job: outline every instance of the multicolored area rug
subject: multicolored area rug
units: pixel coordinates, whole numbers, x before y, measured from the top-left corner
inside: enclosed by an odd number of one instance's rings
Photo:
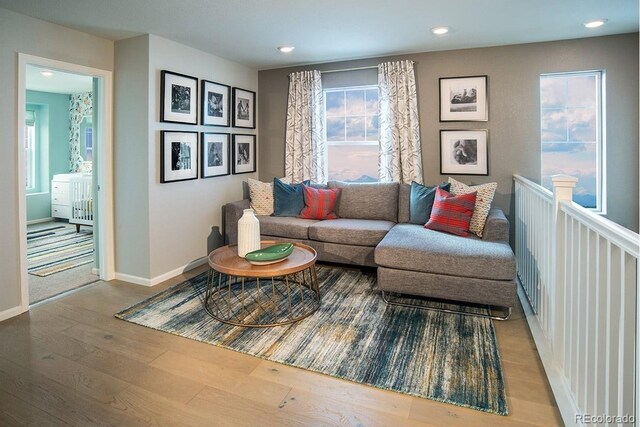
[[[218,322],[208,315],[203,306],[204,293],[207,285],[207,272],[179,284],[116,314],[119,319],[281,363],[380,388],[502,415],[508,414],[504,379],[492,320],[478,317],[386,305],[375,290],[375,275],[349,270],[319,266],[318,273],[322,294],[321,308],[310,317],[291,325],[267,328],[235,327]],[[438,303],[424,303],[442,306]]]
[[[38,276],[43,277],[93,262],[94,258],[93,230],[81,230],[78,234],[74,227],[58,226],[29,232],[27,238],[27,251],[28,273]]]

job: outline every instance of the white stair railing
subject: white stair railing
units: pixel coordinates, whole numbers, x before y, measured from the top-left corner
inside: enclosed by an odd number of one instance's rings
[[[572,202],[572,190],[578,180],[567,176],[553,176],[554,194],[521,176],[515,175],[516,206],[516,253],[518,276],[527,301],[522,302],[532,311],[527,317],[538,349],[566,425],[635,425],[639,398],[638,359],[638,288],[639,284],[638,265],[640,236]]]

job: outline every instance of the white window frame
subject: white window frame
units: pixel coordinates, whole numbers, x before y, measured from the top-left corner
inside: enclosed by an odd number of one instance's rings
[[[606,74],[605,70],[589,70],[587,71],[559,72],[555,73],[544,73],[540,75],[540,80],[544,77],[562,77],[585,76],[594,75],[596,79],[596,152],[596,208],[586,208],[595,213],[604,215],[607,213],[606,206],[606,110]],[[553,141],[542,141],[542,132],[540,136],[541,160],[541,179],[543,178],[542,173],[542,169],[543,165],[542,160],[542,143],[553,143]],[[540,98],[540,117],[539,126],[541,131],[542,121],[542,103]],[[564,141],[564,143],[574,143],[572,142]],[[541,87],[538,88],[540,93]]]
[[[325,120],[324,139],[327,146],[339,146],[343,147],[348,146],[379,146],[379,129],[378,132],[378,138],[374,141],[352,141],[347,139],[345,122],[345,139],[342,141],[329,141],[327,137],[327,126],[326,122],[329,117],[338,117],[345,118],[345,120],[350,117],[365,117],[365,139],[367,134],[366,118],[374,116],[379,116],[379,107],[375,114],[368,114],[366,107],[366,91],[375,89],[378,92],[378,85],[361,85],[359,86],[354,86],[330,88],[323,90],[323,105],[325,116]],[[346,115],[348,114],[331,116],[326,114],[327,110],[326,106],[327,93],[338,92],[343,92],[345,97],[347,91],[361,90],[365,91],[365,114],[351,115]],[[345,100],[345,107],[346,105],[346,99]],[[379,175],[377,177],[379,180]]]
[[[25,121],[25,141],[24,139],[25,147],[24,146],[25,154],[25,188],[28,193],[36,192],[38,185],[36,173],[37,155],[37,130],[36,132],[37,121],[36,112],[33,110],[29,110],[33,116],[33,122]]]

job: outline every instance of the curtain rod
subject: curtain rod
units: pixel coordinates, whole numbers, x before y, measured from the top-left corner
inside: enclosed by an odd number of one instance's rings
[[[362,70],[378,68],[378,64],[373,66],[367,66],[350,68],[342,69],[338,69],[321,71],[320,70],[321,74],[329,73],[342,72],[346,72]],[[413,64],[415,64],[415,61],[409,61]]]
[[[341,72],[345,72],[362,70],[378,68],[377,64],[374,66],[367,66],[350,68],[321,71],[321,74],[330,73]]]

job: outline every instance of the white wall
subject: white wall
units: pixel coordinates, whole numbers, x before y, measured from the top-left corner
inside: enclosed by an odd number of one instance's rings
[[[116,269],[120,278],[144,284],[154,284],[204,257],[213,249],[222,244],[222,205],[242,198],[242,181],[249,177],[257,177],[256,173],[160,184],[160,130],[210,132],[247,133],[257,134],[257,130],[238,129],[159,122],[161,70],[167,70],[250,90],[257,91],[259,75],[256,70],[153,35],[116,42],[116,195],[117,258]],[[146,88],[141,71],[148,61]],[[140,117],[146,112],[145,121]],[[147,141],[146,146],[141,145],[143,140]],[[130,192],[122,197],[124,191]]]
[[[18,247],[19,242],[18,187],[22,181],[17,172],[18,129],[17,125],[18,115],[17,111],[18,95],[17,89],[18,79],[18,52],[106,70],[113,70],[113,42],[53,24],[2,9],[0,9],[0,94],[0,148],[3,154],[0,158],[0,168],[2,175],[0,182],[0,234],[2,241],[0,248],[0,318],[6,317],[3,313],[13,314],[21,304],[19,277],[20,271]]]
[[[149,137],[148,119],[150,112],[148,75],[149,77],[149,35],[141,36],[115,42],[114,75],[115,106],[114,111],[114,178],[115,200],[114,206],[115,228],[115,261],[116,271],[135,277],[150,278],[149,222],[149,192],[148,179],[150,165],[148,161]]]

